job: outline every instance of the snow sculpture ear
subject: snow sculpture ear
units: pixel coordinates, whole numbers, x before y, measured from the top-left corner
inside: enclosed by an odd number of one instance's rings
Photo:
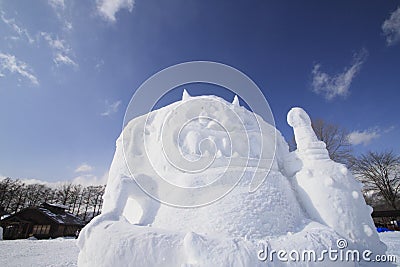
[[[182,101],[185,101],[189,99],[190,97],[191,99],[191,97],[187,91],[188,90],[184,89],[182,95]]]
[[[233,105],[239,107],[240,106],[238,97],[239,96],[235,95],[233,100],[232,103]]]

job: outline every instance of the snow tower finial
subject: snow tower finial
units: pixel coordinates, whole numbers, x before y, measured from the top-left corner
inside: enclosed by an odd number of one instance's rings
[[[185,88],[183,91],[182,97],[182,101],[186,101],[187,100],[191,97]]]
[[[238,97],[239,96],[235,95],[233,100],[232,103],[234,106],[240,106]]]

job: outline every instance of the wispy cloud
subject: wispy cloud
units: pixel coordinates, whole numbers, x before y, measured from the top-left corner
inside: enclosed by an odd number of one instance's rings
[[[353,145],[357,145],[362,144],[365,146],[369,144],[373,139],[376,139],[380,137],[382,135],[377,131],[365,130],[363,131],[354,131],[349,134],[348,137],[349,142]]]
[[[78,64],[72,59],[71,58],[71,49],[66,43],[66,41],[57,37],[52,37],[52,35],[46,32],[41,32],[40,35],[47,41],[48,45],[52,48],[54,55],[53,61],[58,65],[68,65],[77,68]]]
[[[377,127],[365,130],[359,131],[361,130],[356,130],[352,132],[348,135],[348,139],[351,144],[354,145],[359,145],[361,144],[365,146],[369,145],[374,139],[378,139],[379,138],[383,135],[390,132],[391,131],[396,127],[392,126],[384,129]]]
[[[53,182],[45,181],[33,178],[18,178],[18,180],[19,180],[27,185],[38,184],[40,184],[48,186],[52,188],[56,188],[67,182],[68,181],[59,181]],[[8,177],[4,176],[0,175],[0,181],[7,178]]]
[[[315,93],[324,95],[327,100],[331,100],[338,96],[345,97],[349,94],[349,89],[351,84],[353,80],[360,70],[361,66],[365,61],[367,57],[368,53],[366,49],[363,49],[357,53],[353,54],[353,61],[351,66],[345,68],[344,71],[335,75],[331,75],[321,71],[321,64],[315,64],[312,71],[312,89]]]
[[[103,67],[105,63],[103,59],[101,59],[96,63],[95,68],[97,71],[100,71],[102,67]]]
[[[79,184],[84,186],[99,185],[105,185],[107,182],[108,176],[108,172],[106,172],[103,176],[99,177],[95,175],[91,174],[80,175],[80,176],[74,178],[72,181],[73,184]]]
[[[115,16],[118,11],[122,9],[126,9],[130,12],[132,11],[134,4],[134,0],[97,0],[97,9],[99,14],[106,20],[110,22],[115,22],[116,20]]]
[[[89,172],[93,170],[94,168],[88,164],[86,163],[84,163],[80,165],[75,169],[75,171],[73,172],[78,173]]]
[[[78,64],[74,61],[68,56],[61,53],[56,53],[54,60],[54,62],[58,65],[62,64],[66,65],[70,65],[76,68],[77,66],[78,68]]]
[[[65,9],[65,4],[64,0],[48,0],[49,5],[52,6],[53,9],[57,10],[62,9],[62,10]]]
[[[389,18],[385,20],[382,26],[382,28],[384,35],[385,35],[387,44],[390,46],[400,42],[400,7],[399,7],[394,11]]]
[[[34,39],[30,36],[29,32],[24,28],[20,26],[16,23],[15,19],[11,18],[9,18],[9,19],[5,17],[5,14],[2,10],[1,13],[0,17],[3,22],[11,28],[18,34],[18,36],[14,36],[7,38],[13,40],[18,40],[22,38],[26,38],[30,44],[34,43]]]
[[[63,26],[64,31],[71,31],[73,28],[71,21],[68,20],[67,17],[71,17],[67,15],[67,13],[66,2],[63,0],[48,0],[48,4],[51,6],[60,22],[64,25]]]
[[[33,84],[35,85],[39,85],[39,81],[37,77],[35,76],[34,75],[30,67],[24,62],[19,60],[13,55],[8,54],[0,53],[0,70],[3,71],[9,71],[10,73],[14,73],[18,74],[27,79]],[[4,73],[1,74],[4,76]]]
[[[110,116],[110,115],[115,113],[118,112],[119,106],[121,105],[122,101],[120,100],[114,102],[110,104],[108,100],[106,100],[106,109],[102,114],[101,112],[101,116]]]
[[[49,33],[45,32],[40,32],[41,36],[48,42],[49,46],[57,50],[59,50],[63,52],[68,53],[70,49],[71,48],[67,47],[64,40],[60,40],[58,37],[54,38]]]

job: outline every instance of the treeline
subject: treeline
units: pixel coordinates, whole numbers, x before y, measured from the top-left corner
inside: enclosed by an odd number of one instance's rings
[[[77,184],[68,183],[62,184],[54,188],[43,184],[27,184],[22,181],[17,179],[6,178],[0,181],[0,205],[7,213],[11,214],[30,206],[38,206],[45,202],[52,204],[61,204],[67,207],[69,212],[76,215],[86,222],[91,220],[94,217],[100,214],[102,206],[102,196],[104,193],[105,185],[93,186],[84,186]]]

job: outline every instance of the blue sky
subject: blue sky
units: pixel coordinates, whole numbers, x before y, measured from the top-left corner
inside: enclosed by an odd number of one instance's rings
[[[277,127],[288,140],[293,133],[286,122],[287,111],[294,106],[302,106],[313,118],[318,117],[341,125],[350,131],[355,152],[392,149],[400,154],[398,137],[400,132],[398,105],[400,98],[400,5],[398,1],[292,1],[212,1],[176,0],[166,1],[144,0],[112,0],[84,1],[72,0],[10,1],[0,0],[0,175],[16,178],[34,178],[47,181],[76,180],[90,182],[103,179],[112,159],[116,140],[121,130],[125,110],[135,90],[150,76],[171,65],[194,60],[208,60],[228,64],[247,74],[261,88],[269,103],[275,117]],[[201,93],[196,85],[187,85],[189,92],[195,95]],[[222,91],[214,93],[229,98],[233,97]]]

